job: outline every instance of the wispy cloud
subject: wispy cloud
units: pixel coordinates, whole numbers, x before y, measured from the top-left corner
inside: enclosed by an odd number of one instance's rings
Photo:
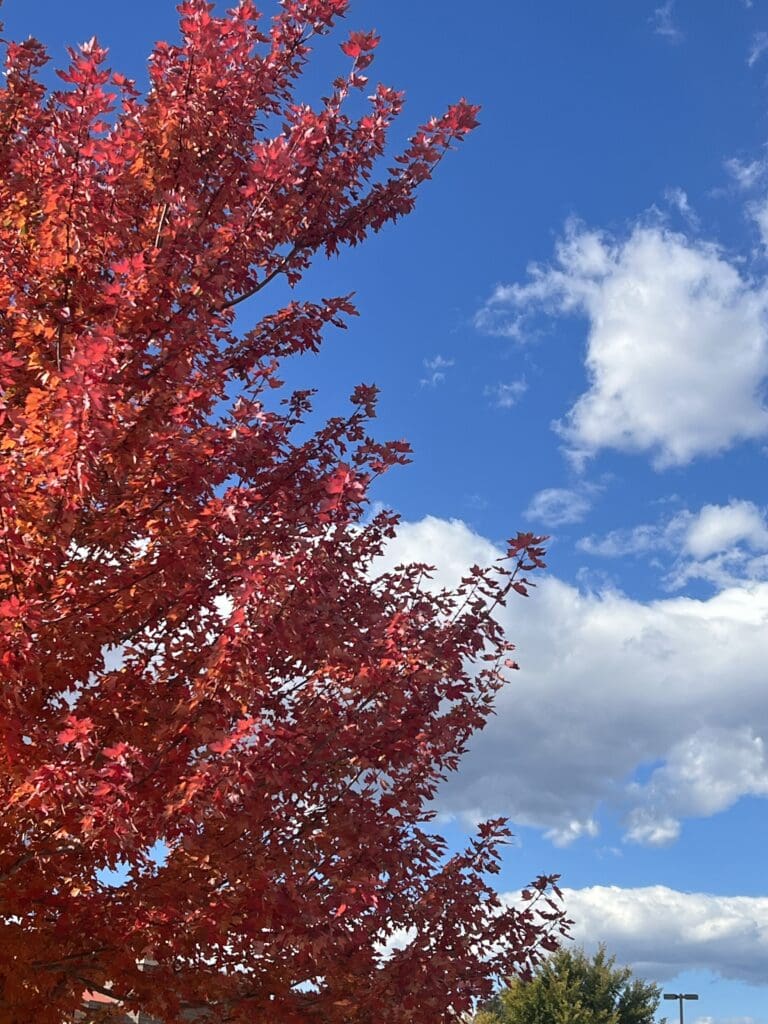
[[[529,521],[543,524],[549,527],[571,524],[582,521],[591,508],[594,496],[598,489],[594,486],[586,484],[577,488],[546,488],[536,493],[531,500],[524,514]]]
[[[630,528],[613,530],[602,536],[586,536],[577,541],[577,548],[587,554],[604,558],[621,558],[652,553],[669,549],[681,535],[682,527],[677,518],[666,524],[641,524]]]
[[[420,379],[420,385],[423,387],[435,387],[442,383],[445,379],[445,370],[455,365],[455,360],[446,358],[439,354],[432,358],[424,360],[423,364],[426,370],[429,371],[427,376]]]
[[[667,2],[655,9],[650,21],[656,34],[665,38],[670,42],[680,42],[683,37],[682,33],[674,21],[674,0],[667,0]]]
[[[768,198],[763,199],[747,205],[747,212],[757,226],[763,246],[768,247]]]
[[[488,385],[484,390],[484,395],[492,400],[493,404],[500,408],[508,409],[514,407],[527,389],[527,383],[524,378],[521,378],[507,383],[499,382],[492,385]]]
[[[751,1016],[744,1016],[721,1018],[717,1018],[710,1016],[697,1017],[693,1024],[761,1024],[758,1020]],[[751,6],[751,3],[747,3],[747,6]]]
[[[525,330],[525,319],[524,315],[516,316],[510,315],[507,303],[509,286],[503,285],[498,285],[488,300],[476,313],[474,317],[474,326],[483,333],[511,339],[521,342],[526,341],[528,336]]]
[[[742,161],[737,158],[729,158],[724,161],[726,169],[734,179],[738,187],[745,190],[753,188],[765,174],[768,169],[768,164],[766,160],[757,159],[747,162]]]
[[[664,197],[669,204],[674,207],[687,222],[693,227],[698,227],[699,223],[698,216],[690,204],[687,193],[681,187],[672,187],[665,190]]]
[[[748,67],[753,67],[762,57],[768,50],[768,32],[762,31],[756,33],[753,37],[747,61]]]

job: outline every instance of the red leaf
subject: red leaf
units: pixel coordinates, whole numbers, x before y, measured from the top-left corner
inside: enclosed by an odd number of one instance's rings
[[[57,735],[57,742],[62,745],[66,745],[73,742],[80,746],[87,739],[94,727],[94,721],[90,718],[79,719],[74,716],[69,716],[66,720],[68,726]]]
[[[380,44],[380,37],[374,32],[351,32],[348,40],[341,45],[341,49],[346,55],[356,59],[363,54],[374,50]]]

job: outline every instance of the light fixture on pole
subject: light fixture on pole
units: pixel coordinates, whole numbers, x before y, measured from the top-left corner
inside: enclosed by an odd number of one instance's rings
[[[687,994],[680,993],[676,994],[670,993],[665,993],[663,997],[666,1000],[679,1000],[679,1015],[680,1024],[684,1024],[683,1005],[683,1000],[698,1000],[698,994],[687,993]]]

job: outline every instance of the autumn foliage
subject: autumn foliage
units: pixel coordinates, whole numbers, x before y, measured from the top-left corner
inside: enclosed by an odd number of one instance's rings
[[[218,18],[209,2],[180,4],[181,43],[157,45],[150,58],[148,92],[106,67],[106,52],[93,40],[72,53],[60,90],[48,95],[38,78],[47,57],[38,42],[7,43],[6,79],[0,94],[0,916],[0,1023],[58,1024],[73,1014],[87,988],[171,1023],[192,1012],[220,1021],[434,1024],[454,1019],[501,974],[527,970],[563,926],[548,880],[539,878],[519,909],[502,910],[489,882],[506,829],[501,821],[483,825],[464,854],[451,857],[424,825],[435,789],[489,714],[510,653],[493,611],[541,560],[539,539],[527,534],[510,543],[510,563],[472,571],[454,593],[430,588],[424,564],[382,573],[372,564],[396,531],[394,514],[364,519],[368,489],[379,474],[409,458],[404,442],[381,443],[368,435],[377,389],[361,384],[346,414],[313,424],[310,393],[281,391],[281,361],[317,349],[327,327],[344,327],[354,310],[349,297],[295,300],[238,331],[235,308],[280,276],[296,287],[314,257],[335,253],[411,210],[418,185],[475,124],[477,109],[462,101],[418,130],[390,171],[376,169],[403,95],[378,85],[360,117],[346,111],[361,107],[377,36],[352,32],[341,45],[344,71],[314,109],[293,99],[313,39],[332,30],[348,0],[285,0],[272,22],[261,22],[250,0]]]

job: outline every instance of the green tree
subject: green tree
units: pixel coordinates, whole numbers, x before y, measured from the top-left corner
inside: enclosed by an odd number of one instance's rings
[[[608,954],[602,945],[591,959],[580,949],[560,949],[542,965],[530,981],[514,979],[480,1010],[475,1017],[474,1024],[652,1024],[660,999],[660,988],[655,984],[633,977],[630,967],[615,966],[615,957]]]

